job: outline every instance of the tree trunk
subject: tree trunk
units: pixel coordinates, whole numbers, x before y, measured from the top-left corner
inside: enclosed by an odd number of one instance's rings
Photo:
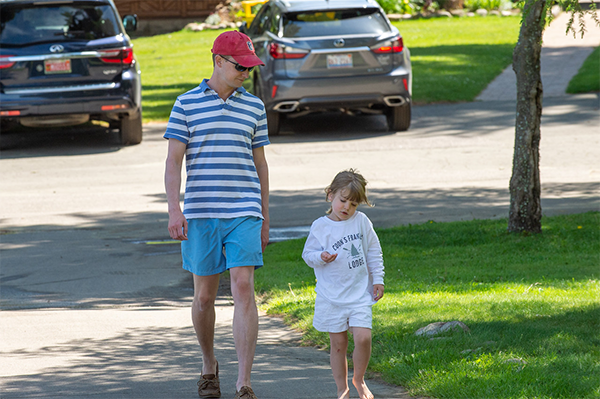
[[[524,9],[524,19],[520,30],[519,39],[513,53],[513,68],[516,74],[517,84],[517,99],[515,139],[512,176],[510,182],[510,193],[511,197],[508,226],[508,230],[512,232],[526,232],[537,233],[541,232],[541,190],[539,168],[540,127],[542,108],[542,97],[543,93],[540,70],[541,39],[546,15],[545,8],[546,0],[527,0]]]

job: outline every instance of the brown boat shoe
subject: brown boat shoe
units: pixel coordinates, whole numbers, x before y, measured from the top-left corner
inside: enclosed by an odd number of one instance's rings
[[[234,399],[258,399],[251,388],[247,386],[243,386],[239,391],[237,391]]]
[[[209,374],[201,375],[199,380],[197,384],[198,386],[198,394],[200,398],[220,398],[221,396],[219,374],[218,362],[217,362],[215,374]]]

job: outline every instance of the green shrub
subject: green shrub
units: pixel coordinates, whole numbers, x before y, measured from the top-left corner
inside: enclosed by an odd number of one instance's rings
[[[428,4],[426,0],[402,0],[398,1],[392,0],[378,0],[378,2],[387,14],[392,14],[396,13],[401,14],[413,14],[418,13],[423,11],[425,7],[430,11],[435,10],[440,8],[439,3],[440,2],[434,1]]]
[[[494,10],[504,10],[512,8],[512,2],[509,0],[464,0],[464,8],[470,11],[475,11],[478,9],[484,9],[489,11]]]

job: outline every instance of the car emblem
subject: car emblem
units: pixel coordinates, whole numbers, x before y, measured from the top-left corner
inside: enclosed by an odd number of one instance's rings
[[[345,43],[344,39],[340,38],[341,39],[336,39],[333,43],[335,47],[342,47],[346,44]]]
[[[59,44],[55,44],[50,47],[50,51],[53,53],[63,52],[64,51],[64,47],[63,46]]]

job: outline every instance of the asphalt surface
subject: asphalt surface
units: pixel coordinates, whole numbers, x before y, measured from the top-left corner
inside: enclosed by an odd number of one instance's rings
[[[195,398],[200,355],[190,318],[191,278],[181,269],[177,246],[168,242],[162,176],[166,146],[161,137],[165,124],[145,125],[142,145],[123,148],[105,142],[105,137],[92,133],[85,139],[68,135],[58,138],[37,137],[25,147],[2,153],[0,191],[0,308],[0,398]],[[271,171],[271,216],[275,240],[304,234],[310,223],[326,209],[323,190],[335,173],[347,167],[356,167],[369,179],[375,207],[364,209],[378,228],[400,224],[505,217],[508,211],[508,192],[514,135],[514,97],[492,87],[510,88],[509,73],[501,75],[482,95],[491,96],[472,103],[422,106],[413,107],[413,125],[408,133],[388,134],[383,117],[332,119],[326,116],[309,117],[300,124],[284,123],[282,136],[273,139],[267,153]],[[570,96],[560,92],[551,96],[547,90],[544,100],[541,152],[542,206],[545,215],[599,210],[600,106],[598,94]],[[299,335],[278,320],[261,314],[259,340],[253,374],[253,387],[259,398],[335,398],[335,389],[326,351],[298,346]],[[554,50],[542,52],[542,78],[545,89],[569,81],[591,48],[574,45],[557,20],[545,33],[557,35],[551,43],[568,56],[557,61]],[[232,306],[224,283],[217,308],[217,347],[224,398],[233,397],[237,369],[231,329]],[[389,386],[373,378],[367,381],[376,398],[409,398],[402,388]],[[600,45],[600,30],[590,27],[587,37],[593,47]]]

